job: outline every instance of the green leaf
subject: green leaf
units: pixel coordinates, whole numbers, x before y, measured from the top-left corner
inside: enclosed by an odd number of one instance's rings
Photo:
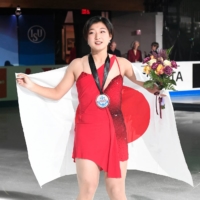
[[[170,83],[170,85],[169,83],[165,89],[172,90],[176,91],[176,90],[173,85],[173,84]]]
[[[176,84],[175,80],[171,79],[169,79],[169,83],[174,84],[172,85],[176,85]]]
[[[153,80],[155,81],[153,82],[161,82],[162,83],[163,82],[162,78],[158,75],[156,74],[154,70],[151,70],[149,76],[150,74],[150,78]]]
[[[144,81],[144,86],[145,88],[149,88],[153,89],[154,85],[155,82],[153,80],[149,80],[145,82]]]
[[[173,46],[166,50],[167,57],[169,58],[169,56],[174,46],[173,44]]]
[[[176,91],[176,88],[175,90],[174,86],[171,85],[168,89],[171,90]]]

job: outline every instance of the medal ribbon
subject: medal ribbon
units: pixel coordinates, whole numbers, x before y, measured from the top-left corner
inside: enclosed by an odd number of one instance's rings
[[[96,67],[92,56],[93,55],[89,54],[88,58],[91,71],[96,84],[98,89],[100,92],[100,94],[103,94],[103,90],[108,74],[110,66],[110,59],[108,55],[105,61],[104,70],[104,74],[103,78],[102,87],[100,86],[100,82]]]

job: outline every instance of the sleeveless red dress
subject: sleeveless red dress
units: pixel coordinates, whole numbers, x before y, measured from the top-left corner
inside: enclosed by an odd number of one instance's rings
[[[119,69],[120,74],[115,77],[112,80],[104,91],[104,92],[110,99],[110,103],[108,107],[103,109],[98,107],[95,102],[96,98],[99,94],[99,91],[92,75],[84,72],[83,71],[77,80],[76,84],[78,93],[79,105],[76,112],[75,125],[75,136],[73,154],[72,158],[79,158],[91,160],[97,164],[100,168],[107,172],[108,177],[113,178],[121,178],[120,161],[126,161],[128,158],[128,149],[126,128],[123,117],[121,109],[123,78],[121,75],[120,68]],[[97,70],[101,84],[103,78],[104,68],[104,64]],[[112,67],[116,57],[112,56],[110,59],[110,68]]]

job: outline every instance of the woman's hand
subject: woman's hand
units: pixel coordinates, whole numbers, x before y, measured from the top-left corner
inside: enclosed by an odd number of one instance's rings
[[[154,87],[152,89],[150,88],[147,89],[149,92],[155,95],[159,95],[161,97],[165,97],[166,95],[165,94],[161,92],[161,89],[160,91],[158,85],[154,84]]]
[[[149,92],[155,95],[159,95],[160,93],[159,87],[158,87],[155,83],[153,88],[146,88]]]
[[[16,80],[19,85],[24,87],[30,90],[33,88],[34,84],[26,74],[18,74],[16,78]]]

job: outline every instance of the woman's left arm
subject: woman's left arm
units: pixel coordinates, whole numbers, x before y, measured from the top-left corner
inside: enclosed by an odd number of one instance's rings
[[[130,80],[140,86],[148,90],[149,92],[155,94],[153,93],[159,92],[158,87],[155,85],[153,89],[149,89],[148,87],[148,89],[144,87],[144,82],[140,81],[137,80],[135,74],[131,63],[127,60],[123,58],[119,59],[121,60],[121,66],[125,67],[123,68],[123,72],[124,76],[125,76]]]

